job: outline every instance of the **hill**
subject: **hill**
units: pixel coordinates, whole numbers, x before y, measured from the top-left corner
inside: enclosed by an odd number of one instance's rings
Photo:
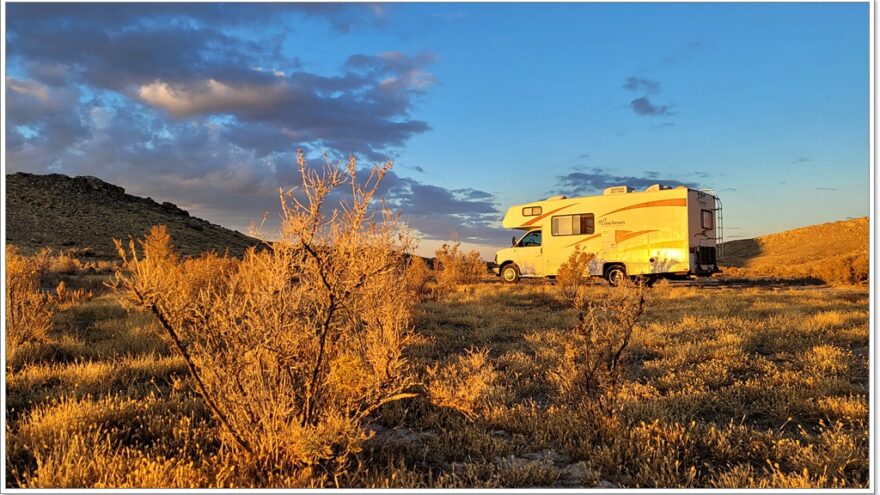
[[[869,225],[867,216],[855,219],[819,224],[755,238],[727,242],[723,244],[723,257],[721,264],[725,266],[725,273],[729,274],[815,277],[827,282],[866,282],[868,273]]]
[[[89,248],[96,257],[109,258],[117,256],[113,240],[144,236],[153,225],[166,225],[173,240],[183,254],[190,255],[212,250],[240,256],[247,247],[260,243],[259,240],[192,216],[172,203],[158,203],[151,199],[127,194],[123,188],[90,176],[69,177],[61,174],[38,175],[25,173],[6,174],[6,236],[8,244],[13,244],[27,252],[46,247],[56,250],[80,250]]]

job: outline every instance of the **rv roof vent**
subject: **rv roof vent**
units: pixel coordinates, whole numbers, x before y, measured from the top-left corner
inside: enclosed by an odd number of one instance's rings
[[[604,189],[604,195],[623,194],[635,192],[633,188],[624,185],[622,186],[614,186]]]
[[[664,190],[672,189],[672,187],[670,186],[665,185],[661,184],[654,184],[645,189],[645,192],[661,191]]]
[[[557,196],[552,196],[546,199],[546,200],[550,201],[551,200],[562,200],[567,198],[567,196],[563,195],[555,195]]]

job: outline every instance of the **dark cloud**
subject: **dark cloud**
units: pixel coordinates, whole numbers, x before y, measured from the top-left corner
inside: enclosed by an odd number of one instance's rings
[[[239,19],[233,28],[260,20],[270,26],[267,21],[283,15],[319,15],[334,19],[362,6],[295,4],[136,4],[97,6],[90,4],[17,4],[10,6],[8,55],[27,71],[29,78],[46,86],[81,85],[100,90],[109,90],[166,112],[173,118],[180,119],[231,114],[241,125],[256,125],[252,130],[238,129],[240,145],[251,141],[259,155],[278,150],[280,137],[296,136],[295,144],[356,153],[373,160],[384,160],[413,136],[431,129],[426,122],[409,117],[415,102],[436,80],[425,67],[433,62],[433,55],[425,53],[412,55],[392,51],[375,55],[357,54],[350,57],[339,74],[324,75],[302,70],[300,61],[281,52],[285,30],[265,28],[255,37],[238,35],[224,23]]]
[[[637,115],[644,116],[654,116],[669,115],[671,106],[665,105],[656,105],[651,103],[648,97],[641,97],[631,101],[630,106]]]
[[[584,153],[577,156],[577,159],[586,159],[590,157],[590,154],[588,153]]]
[[[800,156],[802,157],[798,157],[791,161],[791,164],[797,164],[809,162],[812,160],[810,158],[804,157]]]
[[[671,186],[683,185],[692,188],[697,188],[699,184],[692,182],[686,182],[670,179],[661,179],[655,175],[646,173],[647,177],[623,176],[615,175],[604,169],[596,168],[587,171],[576,171],[557,178],[556,190],[552,191],[553,194],[564,194],[572,196],[593,194],[601,192],[608,187],[620,185],[627,185],[639,190],[643,189],[654,184],[661,184]]]
[[[627,78],[625,84],[621,87],[626,90],[652,93],[656,93],[659,89],[659,82],[645,78],[631,76]]]
[[[323,17],[342,31],[351,12],[370,12],[366,17],[380,17],[382,9],[376,5],[310,4],[43,4],[10,4],[6,48],[20,76],[6,78],[7,170],[94,176],[125,187],[130,193],[173,202],[199,216],[243,231],[269,211],[270,224],[278,218],[278,187],[296,184],[295,149],[301,146],[313,157],[325,153],[333,159],[355,153],[364,163],[389,160],[414,136],[430,129],[427,123],[412,117],[415,104],[436,81],[427,68],[434,60],[432,53],[409,54],[393,51],[376,54],[354,54],[333,74],[320,74],[305,69],[297,58],[282,54],[283,31],[292,23],[276,23],[255,39],[240,37],[238,26],[272,24],[287,15]],[[391,173],[386,176],[380,192],[426,239],[445,240],[453,230],[468,242],[501,243],[507,234],[496,226],[501,216],[492,194],[474,189],[443,188]]]

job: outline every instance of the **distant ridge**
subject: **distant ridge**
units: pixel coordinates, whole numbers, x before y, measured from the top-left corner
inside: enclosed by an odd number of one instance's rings
[[[39,175],[26,173],[6,174],[6,236],[8,244],[13,244],[26,251],[31,251],[46,247],[56,250],[75,250],[88,248],[98,257],[116,257],[113,240],[143,237],[153,225],[166,225],[174,243],[183,254],[192,255],[208,251],[241,255],[247,247],[259,244],[259,240],[192,216],[172,203],[158,203],[151,199],[127,194],[123,188],[90,176],[71,177],[60,174]]]

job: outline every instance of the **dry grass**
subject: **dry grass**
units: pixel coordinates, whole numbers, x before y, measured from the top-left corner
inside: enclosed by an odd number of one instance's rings
[[[565,365],[579,315],[552,285],[483,283],[455,289],[442,300],[428,300],[415,307],[415,337],[405,356],[415,372],[423,377],[429,395],[383,405],[367,419],[362,451],[348,458],[335,480],[314,471],[273,483],[299,486],[448,487],[602,486],[643,487],[866,487],[868,480],[868,295],[865,289],[704,289],[670,286],[645,291],[645,307],[621,356],[614,414],[593,414],[564,397],[551,372]],[[242,460],[223,444],[223,428],[201,398],[183,360],[161,342],[155,321],[138,312],[125,312],[113,294],[104,293],[56,315],[39,360],[8,374],[7,477],[14,486],[225,487],[268,485],[240,467]],[[593,286],[582,291],[589,301],[600,302],[614,296],[611,287]]]

